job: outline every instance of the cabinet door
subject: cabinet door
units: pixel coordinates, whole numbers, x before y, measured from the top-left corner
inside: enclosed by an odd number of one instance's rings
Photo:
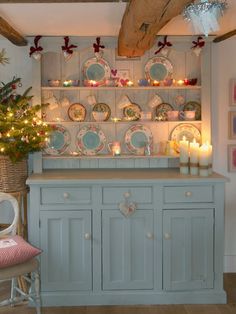
[[[67,290],[90,290],[92,285],[91,250],[91,211],[45,211],[41,213],[41,247],[43,251],[41,258],[41,270],[42,290],[46,291]]]
[[[153,289],[153,251],[154,247],[153,240],[153,210],[138,210],[131,216],[127,218],[122,215],[119,211],[113,210],[107,210],[102,212],[102,242],[103,274],[103,290],[122,289]]]
[[[197,210],[165,210],[163,215],[163,267],[164,289],[167,290],[183,290],[209,288],[213,288],[213,250],[214,220],[214,213],[213,209],[205,209]]]

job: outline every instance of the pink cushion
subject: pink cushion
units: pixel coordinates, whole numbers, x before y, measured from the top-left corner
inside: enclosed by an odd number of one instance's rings
[[[1,238],[0,239],[0,268],[4,268],[10,266],[11,266],[22,263],[29,260],[38,255],[42,252],[41,250],[35,247],[34,247],[28,243],[21,237],[16,235],[17,236],[12,236]]]

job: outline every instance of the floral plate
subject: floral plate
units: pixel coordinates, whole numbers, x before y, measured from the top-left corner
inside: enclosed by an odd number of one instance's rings
[[[106,112],[108,113],[106,117],[105,121],[108,120],[111,114],[111,110],[109,106],[107,104],[103,103],[96,103],[94,106],[92,111],[95,112]]]
[[[159,104],[156,108],[156,120],[161,121],[166,121],[167,119],[167,113],[168,111],[172,111],[173,109],[173,108],[170,104],[166,103],[163,103]]]
[[[140,119],[141,113],[141,109],[139,105],[134,103],[133,103],[129,105],[128,105],[123,109],[124,119],[128,121],[136,121]]]
[[[149,59],[145,66],[145,75],[147,80],[151,80],[162,81],[168,78],[172,78],[171,77],[173,73],[173,67],[169,59],[168,59],[164,57],[154,57],[151,59]]]
[[[86,126],[80,129],[77,135],[77,146],[80,152],[85,155],[95,155],[99,152],[104,149],[106,143],[106,139],[105,135],[100,128],[93,125],[89,125],[91,126]]]
[[[69,117],[72,121],[76,121],[81,122],[85,120],[86,113],[86,109],[85,108],[82,104],[78,103],[74,103],[69,107],[68,111],[68,115]]]
[[[106,84],[106,80],[110,78],[111,70],[109,65],[106,60],[102,59],[92,58],[85,61],[85,62],[83,66],[83,75],[85,80],[92,80],[97,82],[95,83],[99,86],[105,85]]]
[[[125,143],[127,148],[131,153],[136,155],[140,155],[144,154],[144,148],[145,148],[147,144],[151,146],[149,147],[152,148],[153,141],[153,137],[151,132],[150,129],[143,125],[141,125],[137,124],[132,126],[126,131],[125,136]]]
[[[192,142],[194,138],[199,143],[201,143],[201,134],[198,128],[191,124],[182,123],[178,125],[172,130],[172,131],[170,135],[170,140],[172,140],[178,142],[183,139],[184,135],[188,141]]]
[[[70,144],[71,140],[71,137],[69,132],[64,126],[60,125],[53,125],[53,130],[51,134],[50,133],[49,141],[48,141],[46,146],[44,149],[45,152],[50,155],[59,155],[64,153],[67,149]]]
[[[198,102],[194,101],[190,101],[188,102],[184,105],[184,106],[183,110],[186,111],[195,111],[195,120],[201,120],[201,106]]]

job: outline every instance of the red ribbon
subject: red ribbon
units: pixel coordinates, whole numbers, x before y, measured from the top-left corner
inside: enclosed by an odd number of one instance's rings
[[[32,54],[38,51],[39,51],[39,52],[43,50],[44,49],[40,46],[38,46],[38,43],[42,36],[38,35],[39,36],[35,36],[34,41],[34,45],[36,46],[32,46],[31,45],[30,50],[29,56],[31,57]]]
[[[65,37],[64,38],[64,42],[65,42],[64,46],[61,46],[62,50],[68,52],[66,53],[72,54],[73,52],[72,48],[73,50],[73,48],[77,48],[77,46],[72,44],[70,46],[69,43],[69,37],[67,36]]]
[[[193,45],[191,48],[193,49],[194,48],[198,48],[196,47],[203,48],[205,44],[205,42],[201,36],[200,35],[197,39],[197,41],[192,41]]]
[[[165,47],[170,47],[172,46],[171,42],[167,41],[167,36],[168,35],[164,36],[164,42],[159,41],[158,43],[158,47],[161,47],[154,53],[157,54]]]
[[[102,49],[106,47],[104,45],[100,45],[100,37],[97,37],[96,39],[96,43],[93,44],[94,51],[95,53],[100,51],[100,48],[102,48]]]

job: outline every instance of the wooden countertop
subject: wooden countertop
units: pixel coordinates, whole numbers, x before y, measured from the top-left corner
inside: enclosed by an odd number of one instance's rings
[[[219,174],[215,173],[207,177],[185,175],[181,175],[178,168],[166,168],[158,169],[91,169],[87,170],[83,169],[69,170],[46,170],[41,173],[35,174],[30,175],[26,182],[27,184],[31,185],[51,183],[58,184],[65,183],[76,184],[81,183],[81,181],[88,183],[96,181],[98,183],[106,182],[108,180],[112,180],[117,182],[122,181],[132,182],[137,183],[137,180],[147,181],[151,183],[154,182],[161,182],[159,183],[168,182],[167,183],[180,181],[183,183],[206,182],[204,183],[215,182],[226,182],[229,180],[227,178]]]

